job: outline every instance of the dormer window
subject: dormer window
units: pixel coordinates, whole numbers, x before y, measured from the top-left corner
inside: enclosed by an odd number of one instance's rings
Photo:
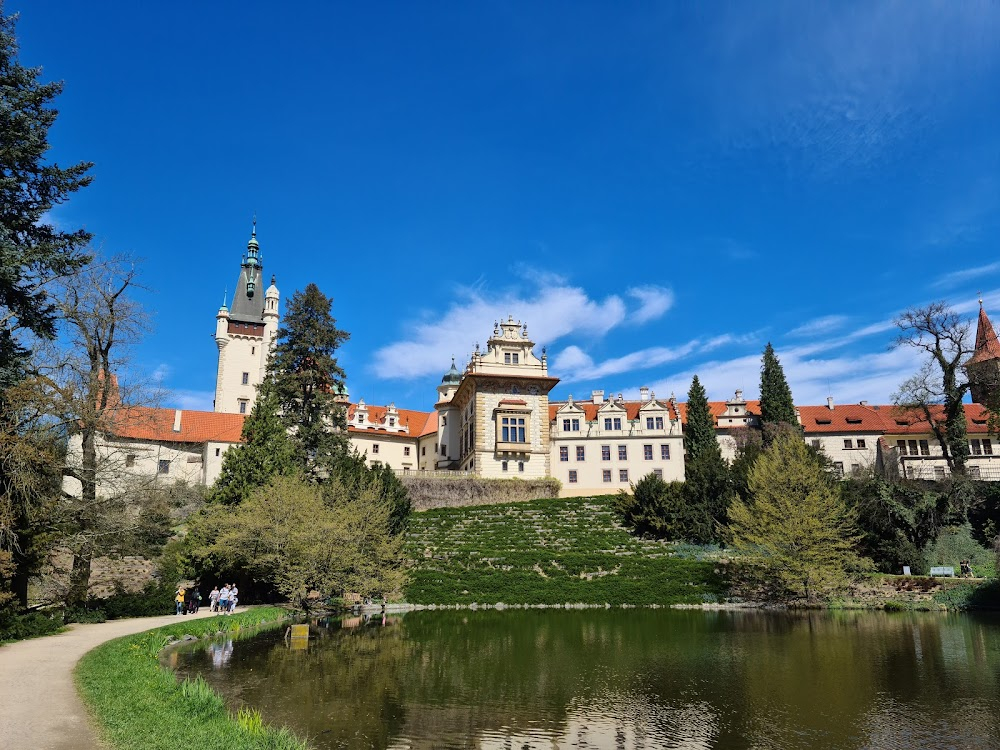
[[[364,421],[364,417],[363,414],[358,413],[357,418],[358,423],[362,423]]]
[[[389,417],[388,422],[389,427],[395,426],[395,418],[393,417]]]

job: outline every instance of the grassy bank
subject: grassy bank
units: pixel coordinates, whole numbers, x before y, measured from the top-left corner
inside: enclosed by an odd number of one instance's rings
[[[698,548],[635,538],[620,526],[611,508],[611,496],[592,498],[550,499],[470,508],[438,509],[414,514],[407,535],[407,550],[413,566],[405,593],[408,602],[419,604],[551,604],[570,603],[636,605],[715,602],[724,597],[725,589],[710,555]]]
[[[304,750],[307,746],[286,730],[270,728],[262,724],[258,712],[248,711],[234,717],[228,713],[221,698],[201,680],[179,682],[173,673],[159,666],[158,653],[172,640],[188,635],[204,637],[223,632],[238,634],[283,619],[288,613],[280,608],[266,607],[253,609],[239,615],[186,621],[108,642],[89,652],[77,665],[76,677],[82,696],[97,720],[102,735],[115,750],[176,750],[180,748],[243,750]]]

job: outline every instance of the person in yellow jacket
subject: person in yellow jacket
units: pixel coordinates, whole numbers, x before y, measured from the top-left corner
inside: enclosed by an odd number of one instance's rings
[[[184,611],[185,601],[185,589],[183,586],[179,586],[175,596],[176,610],[174,614],[179,615]]]

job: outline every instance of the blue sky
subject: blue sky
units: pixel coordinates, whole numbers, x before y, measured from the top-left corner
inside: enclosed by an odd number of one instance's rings
[[[313,281],[332,299],[338,323],[352,334],[341,356],[352,398],[427,410],[453,354],[461,365],[502,314],[525,320],[561,381],[553,397],[586,396],[595,388],[634,395],[642,385],[683,398],[696,372],[714,399],[758,391],[760,351],[771,340],[781,356],[797,403],[888,401],[897,385],[918,367],[912,350],[890,350],[893,317],[906,307],[944,298],[971,316],[981,289],[989,312],[1000,316],[1000,4],[984,2],[789,3],[418,3],[176,4],[7,0],[6,12],[20,11],[21,60],[66,83],[52,140],[55,161],[94,160],[94,184],[51,214],[64,227],[86,225],[106,251],[140,255],[155,327],[136,352],[137,365],[163,381],[169,405],[210,409],[215,375],[214,316],[226,290],[232,293],[255,211],[266,274],[275,273],[284,299]]]

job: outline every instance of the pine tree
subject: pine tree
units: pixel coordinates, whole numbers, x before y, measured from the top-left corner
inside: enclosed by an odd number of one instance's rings
[[[337,328],[335,319],[330,314],[332,303],[315,284],[308,284],[304,291],[297,291],[288,302],[282,328],[277,331],[277,342],[268,367],[280,408],[281,417],[295,449],[296,461],[307,475],[317,477],[329,472],[336,459],[348,450],[345,410],[336,400],[336,394],[342,389],[345,376],[335,357],[336,349],[349,338],[349,334]]]
[[[851,568],[858,569],[860,562],[855,550],[858,540],[853,512],[847,506],[834,482],[800,438],[789,432],[783,432],[757,460],[749,474],[750,503],[737,499],[729,509],[730,529],[734,546],[759,564],[767,574],[768,582],[777,588],[779,597],[803,597],[808,600],[834,593],[848,585]]]
[[[55,335],[55,307],[45,288],[47,281],[80,268],[88,260],[83,250],[92,235],[83,230],[63,231],[45,220],[46,213],[93,180],[87,173],[93,164],[83,162],[64,168],[44,160],[49,147],[48,132],[59,113],[49,104],[63,90],[60,82],[43,84],[39,81],[41,68],[25,68],[19,63],[15,27],[17,16],[5,16],[0,0],[0,385],[12,383],[27,353],[18,340],[18,330],[27,330],[40,337],[50,339]]]
[[[728,507],[732,499],[731,481],[728,468],[721,454],[705,390],[695,374],[688,392],[686,438],[687,459],[685,463],[684,497],[686,506],[685,517],[685,539],[692,542],[705,543],[721,541]]]
[[[782,367],[770,341],[764,350],[762,360],[760,393],[761,413],[761,419],[764,425],[784,423],[794,426],[798,425],[796,414],[791,392]]]
[[[704,453],[714,453],[722,457],[715,431],[714,419],[711,414],[705,390],[696,374],[693,378],[688,394],[687,411],[687,423],[685,432],[686,452],[691,459],[697,458]]]
[[[270,382],[266,380],[258,389],[257,399],[251,412],[244,422],[241,438],[243,442],[231,448],[225,453],[220,473],[209,495],[209,502],[231,505],[240,503],[261,487],[267,484],[275,477],[293,474],[296,468],[293,448],[279,414],[277,397]]]

